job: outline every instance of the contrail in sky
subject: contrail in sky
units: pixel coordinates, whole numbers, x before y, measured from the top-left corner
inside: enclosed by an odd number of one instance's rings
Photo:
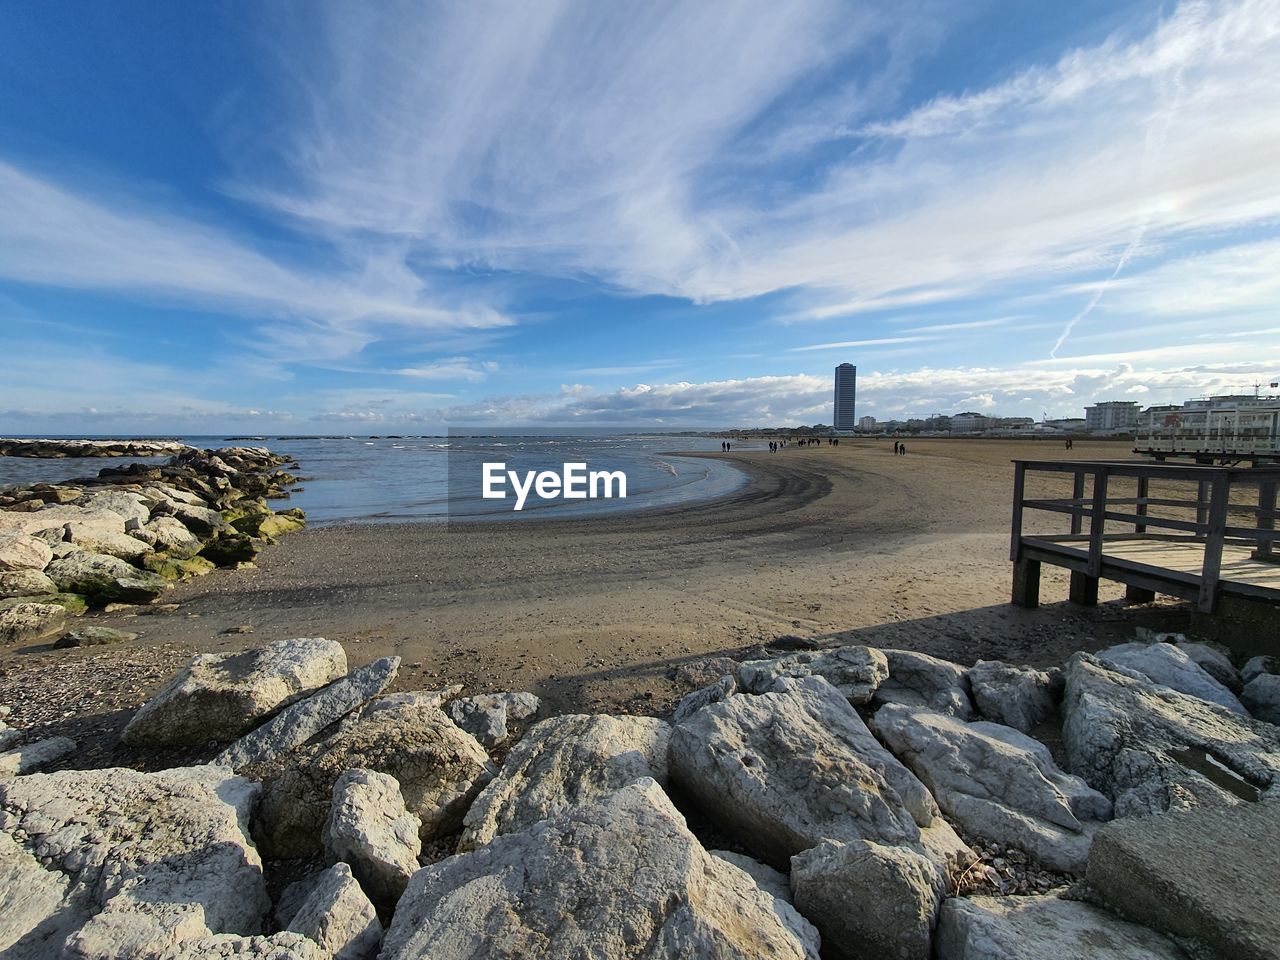
[[[1069,320],[1050,352],[1050,358],[1056,358],[1058,352],[1079,322],[1091,313],[1128,262],[1140,248],[1152,218],[1150,205],[1136,227],[1132,238],[1123,251],[1112,273],[1103,281],[1087,304]],[[1180,65],[1174,72],[1172,77],[1173,95],[1167,107],[1148,131],[1140,164],[1139,181],[1145,180],[1149,159],[1163,150],[1175,115],[1179,108],[1183,92],[1182,76],[1184,67]]]

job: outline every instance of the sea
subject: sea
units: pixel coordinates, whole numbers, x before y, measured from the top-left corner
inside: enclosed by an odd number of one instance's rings
[[[746,476],[729,462],[680,455],[721,449],[719,438],[682,435],[612,435],[578,433],[553,435],[355,436],[330,437],[246,437],[202,436],[168,437],[197,447],[258,446],[295,459],[299,466],[293,472],[303,478],[286,503],[304,509],[310,524],[420,522],[521,519],[533,517],[571,517],[660,508],[672,508],[729,495],[746,483]],[[563,463],[585,463],[590,471],[623,471],[627,479],[627,498],[577,500],[528,498],[521,512],[513,510],[514,498],[486,499],[481,496],[483,463],[503,463],[523,477],[527,471],[562,470]],[[163,463],[166,458],[88,458],[42,459],[0,457],[0,485],[63,481],[95,476],[100,469],[135,462]]]

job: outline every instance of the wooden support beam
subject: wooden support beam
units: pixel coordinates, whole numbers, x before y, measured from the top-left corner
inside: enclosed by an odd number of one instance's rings
[[[1209,507],[1204,556],[1201,573],[1200,594],[1197,608],[1200,613],[1213,613],[1217,607],[1223,543],[1226,529],[1230,489],[1230,481],[1228,475],[1220,474],[1213,480]]]
[[[1039,606],[1039,590],[1040,584],[1041,562],[1024,557],[1020,557],[1014,564],[1014,569],[1011,601],[1014,605],[1033,610]]]
[[[1134,585],[1127,585],[1125,595],[1127,601],[1132,604],[1142,604],[1154,602],[1156,594],[1154,590],[1148,589]]]
[[[1145,476],[1141,476],[1137,478],[1137,486],[1136,495],[1139,502],[1136,509],[1136,513],[1141,516],[1146,516],[1148,512],[1148,506],[1147,502],[1149,495],[1149,477]],[[1145,523],[1136,523],[1134,528],[1136,533],[1141,533],[1145,532],[1147,528]]]
[[[1069,598],[1070,602],[1085,606],[1096,606],[1098,602],[1098,578],[1074,570],[1070,575]]]
[[[1073,485],[1072,500],[1080,501],[1084,498],[1085,482],[1084,470],[1080,469],[1073,475]],[[1081,533],[1083,528],[1083,514],[1078,508],[1072,515],[1070,533],[1075,534]]]
[[[1259,484],[1258,519],[1258,528],[1263,531],[1275,530],[1275,515],[1277,496],[1277,481],[1268,481]],[[1259,544],[1253,555],[1254,560],[1271,561],[1274,555],[1274,545],[1272,541],[1260,539]]]

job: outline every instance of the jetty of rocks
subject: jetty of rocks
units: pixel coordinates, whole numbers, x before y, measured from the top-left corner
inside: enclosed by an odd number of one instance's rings
[[[148,604],[156,602],[172,582],[251,562],[266,543],[305,524],[300,509],[273,510],[267,501],[283,498],[297,479],[283,468],[292,462],[261,447],[230,447],[211,451],[149,441],[131,441],[108,449],[130,449],[130,455],[152,454],[174,446],[179,451],[162,464],[137,463],[100,470],[96,476],[64,482],[15,485],[0,489],[0,645],[61,637],[65,645],[105,644],[122,638],[117,631],[68,629],[70,621],[88,608],[117,604]],[[38,441],[42,444],[63,444],[68,456],[79,456],[83,444],[105,441]]]
[[[709,660],[723,675],[685,698],[673,716],[549,715],[531,693],[466,695],[461,687],[388,693],[400,665],[394,656],[350,670],[343,646],[321,638],[302,638],[194,658],[137,711],[122,737],[145,767],[148,749],[213,742],[207,764],[153,770],[74,770],[74,743],[0,754],[0,953],[7,957],[154,958],[258,957],[276,960],[450,960],[454,958],[783,958],[883,960],[1273,958],[1280,956],[1274,861],[1280,823],[1280,731],[1229,695],[1245,678],[1223,651],[1184,642],[1126,644],[1046,670],[986,661],[967,667],[908,651],[849,646]],[[1273,660],[1244,665],[1252,678],[1275,675]]]

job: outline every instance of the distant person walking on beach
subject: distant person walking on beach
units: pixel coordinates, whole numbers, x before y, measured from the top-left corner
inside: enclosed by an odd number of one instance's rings
[[[905,456],[906,452],[906,447],[905,443],[899,443],[899,455]]]
[[[895,456],[899,454],[900,443],[895,440],[894,445],[894,454]]]

